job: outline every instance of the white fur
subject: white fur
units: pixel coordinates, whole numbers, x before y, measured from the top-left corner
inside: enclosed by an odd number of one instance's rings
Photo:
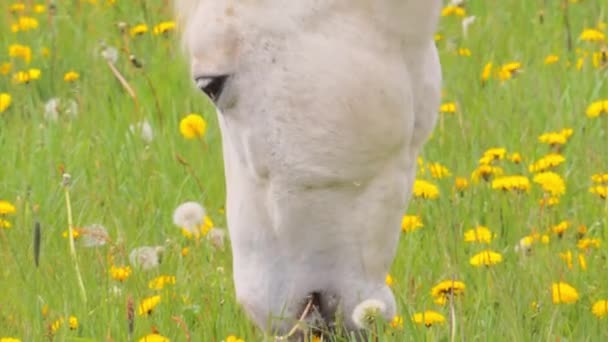
[[[348,328],[356,329],[351,315],[357,304],[365,300],[377,300],[386,304],[385,318],[395,315],[395,300],[384,280],[395,255],[400,232],[400,221],[411,192],[418,153],[435,124],[441,83],[440,67],[433,38],[440,6],[439,0],[183,0],[178,3],[186,47],[190,55],[193,77],[233,74],[217,104],[223,141],[227,187],[227,216],[233,251],[234,277],[238,299],[252,319],[262,328],[284,333],[292,327],[311,292],[321,292],[322,307],[333,313],[339,304]]]

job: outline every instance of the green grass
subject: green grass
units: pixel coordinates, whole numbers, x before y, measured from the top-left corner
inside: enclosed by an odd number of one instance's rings
[[[216,250],[206,241],[187,240],[171,222],[174,207],[190,199],[204,204],[217,227],[225,227],[223,208],[224,188],[220,138],[213,108],[194,89],[175,32],[158,36],[150,32],[134,38],[122,34],[117,23],[155,25],[173,17],[166,1],[119,1],[111,6],[100,0],[98,5],[79,1],[59,2],[55,15],[29,13],[40,21],[37,29],[11,34],[9,25],[16,20],[5,1],[0,7],[0,64],[11,61],[12,71],[0,77],[0,93],[11,94],[12,104],[0,117],[0,198],[16,205],[16,213],[5,217],[13,227],[0,230],[0,337],[14,336],[24,341],[49,341],[50,324],[62,317],[77,316],[80,328],[71,332],[65,323],[54,334],[55,341],[133,341],[155,330],[175,341],[184,341],[186,329],[195,341],[220,341],[233,334],[251,342],[264,337],[247,319],[235,300],[232,279],[230,249]],[[607,241],[608,203],[589,192],[592,173],[608,173],[608,112],[593,120],[584,115],[589,103],[608,98],[608,63],[595,67],[588,56],[581,71],[573,67],[583,52],[598,53],[608,44],[579,41],[581,31],[607,21],[608,3],[586,0],[569,4],[569,30],[564,24],[562,1],[467,1],[467,14],[477,17],[464,38],[459,17],[442,17],[439,32],[444,39],[438,41],[444,76],[444,102],[455,102],[459,108],[455,114],[441,114],[438,126],[423,152],[424,161],[441,162],[453,176],[438,180],[420,172],[419,178],[432,181],[441,190],[438,200],[413,200],[405,213],[421,215],[424,228],[402,235],[398,254],[391,271],[400,314],[405,318],[402,330],[387,327],[380,340],[450,340],[450,323],[427,328],[410,322],[410,315],[430,308],[449,317],[450,307],[435,305],[429,291],[441,280],[456,278],[466,283],[465,295],[454,301],[456,340],[571,341],[600,341],[608,339],[608,318],[599,319],[590,312],[593,302],[608,298],[606,243],[588,252],[577,250],[576,231],[579,224],[588,226],[587,236]],[[533,181],[527,166],[550,151],[536,140],[541,133],[572,127],[574,134],[562,150],[566,162],[553,170],[564,178],[567,188],[558,205],[547,209],[538,205],[543,191]],[[521,165],[499,160],[507,175],[522,174],[531,179],[530,191],[520,194],[492,190],[490,182],[473,183],[459,195],[454,190],[454,177],[470,177],[485,149],[499,146],[523,156]],[[101,222],[108,230],[113,243],[97,248],[76,248],[87,297],[82,300],[67,239],[61,235],[68,228],[61,169],[72,175],[71,202],[76,227]],[[166,247],[161,266],[150,271],[135,270],[123,284],[107,274],[111,265],[128,265],[129,251],[143,245]],[[469,264],[469,258],[486,247],[463,242],[464,231],[482,223],[498,235],[487,247],[502,254],[503,262],[490,267],[475,268]],[[205,150],[198,140],[185,140],[179,133],[179,120],[190,112],[201,113],[209,123]],[[572,223],[561,239],[550,233],[550,244],[535,243],[530,257],[514,250],[520,239],[533,232],[543,233],[565,219]],[[50,122],[44,118],[44,104],[52,97],[77,101],[79,116]],[[102,41],[121,50],[116,66],[137,94],[137,105],[116,79],[99,53]],[[136,315],[133,336],[128,335],[127,303],[131,297],[136,310],[141,299],[159,293],[163,300],[149,317]],[[521,62],[522,70],[513,78],[502,82],[494,77],[482,85],[480,75],[487,61],[497,67],[511,61]],[[552,304],[551,283],[566,281],[577,289],[581,298],[574,304]],[[129,132],[129,125],[145,118],[150,122],[156,138],[149,144]],[[8,46],[15,43],[31,46],[33,58],[30,64],[8,56]],[[24,85],[12,83],[12,73],[29,68],[41,69],[41,78]],[[176,283],[158,291],[147,288],[150,280],[159,275],[176,275]],[[40,266],[34,266],[33,226],[38,221],[42,226]],[[572,269],[558,256],[569,249],[575,255]],[[71,69],[81,74],[74,83],[63,82],[63,74]],[[544,58],[551,53],[561,57],[557,64],[544,65]],[[584,271],[577,262],[576,253],[585,254],[588,268]],[[130,53],[145,65],[139,70],[129,63]],[[456,49],[462,47],[471,49],[471,57],[458,56]],[[190,165],[192,172],[176,159],[177,154]],[[571,52],[567,45],[569,34],[574,45]],[[42,48],[50,49],[49,57],[42,56]],[[185,246],[191,251],[185,257],[180,253]],[[539,303],[540,309],[532,310],[532,302]]]

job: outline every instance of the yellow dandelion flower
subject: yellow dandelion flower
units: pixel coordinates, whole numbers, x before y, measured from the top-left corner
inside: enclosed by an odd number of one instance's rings
[[[521,71],[522,67],[521,63],[519,62],[511,62],[503,65],[499,68],[498,73],[498,78],[503,81],[510,79],[516,75]]]
[[[504,160],[507,154],[507,150],[504,148],[491,148],[487,150],[486,150],[483,154],[479,161],[479,165],[489,165],[493,162],[497,160]]]
[[[578,253],[578,259],[579,265],[581,269],[581,270],[586,271],[587,269],[587,267],[586,258],[584,254]]]
[[[176,23],[172,21],[166,21],[160,23],[153,28],[153,34],[156,35],[164,34],[169,32],[175,29],[176,27]]]
[[[454,183],[456,190],[461,192],[467,189],[469,185],[467,178],[461,177],[456,177]]]
[[[238,337],[234,335],[230,335],[226,338],[225,342],[245,342],[244,339],[238,338]]]
[[[29,46],[17,44],[13,44],[9,46],[9,56],[13,58],[19,58],[23,59],[26,63],[30,63],[32,56],[31,48]]]
[[[435,199],[439,197],[439,190],[437,186],[430,182],[424,180],[416,179],[414,183],[413,190],[414,197],[418,198],[427,199]]]
[[[161,335],[157,333],[152,333],[154,334],[149,334],[139,339],[138,342],[170,342],[170,339]]]
[[[594,52],[592,56],[592,63],[595,68],[602,68],[608,65],[608,50],[603,50],[598,52]]]
[[[437,34],[434,35],[434,40],[435,42],[439,42],[439,41],[443,40],[443,36],[442,35],[437,33]]]
[[[14,33],[24,31],[34,30],[34,29],[38,28],[39,24],[37,19],[30,17],[23,16],[18,18],[17,22],[11,25],[11,31]]]
[[[174,276],[162,275],[153,279],[149,282],[149,288],[152,289],[159,290],[163,289],[166,285],[174,285],[176,282],[176,277]]]
[[[542,172],[534,176],[533,181],[538,184],[542,187],[543,191],[553,196],[560,196],[564,194],[566,190],[566,186],[563,178],[559,175],[550,171]]]
[[[469,259],[470,264],[477,267],[482,266],[489,266],[497,264],[502,262],[503,258],[501,254],[490,250],[484,250]]]
[[[583,31],[580,36],[579,39],[583,41],[594,42],[601,42],[605,41],[606,38],[604,33],[596,29],[590,28],[584,30]]]
[[[73,82],[79,79],[80,75],[76,72],[74,71],[70,71],[64,74],[64,81],[67,82]]]
[[[570,226],[570,222],[566,220],[565,220],[550,228],[552,232],[560,237],[562,237],[565,232]]]
[[[542,143],[554,146],[557,145],[565,145],[573,133],[573,129],[564,129],[559,132],[550,132],[542,134],[538,139],[539,142]]]
[[[399,315],[395,315],[392,319],[390,323],[390,326],[394,329],[402,329],[404,321],[403,322],[403,317]]]
[[[442,113],[449,113],[451,114],[456,113],[457,109],[457,106],[455,102],[449,102],[441,104],[440,109],[439,111]]]
[[[594,186],[589,189],[589,192],[598,196],[602,199],[604,199],[608,198],[608,186],[604,186],[598,185],[600,186]]]
[[[73,316],[70,316],[68,319],[68,325],[70,330],[77,330],[79,326],[79,323],[77,317]]]
[[[424,226],[420,217],[421,216],[415,215],[404,215],[402,219],[402,224],[401,226],[403,231],[407,233],[409,232],[413,232],[423,227],[425,227]]]
[[[148,315],[152,314],[153,311],[160,302],[161,301],[161,297],[160,295],[157,295],[149,297],[143,299],[140,303],[138,307],[138,314],[141,316]]]
[[[564,163],[566,159],[562,155],[555,153],[551,153],[532,163],[529,167],[529,172],[534,173],[539,172],[543,172],[556,167]]]
[[[460,295],[464,293],[466,287],[464,282],[455,280],[446,280],[439,283],[431,289],[431,293],[432,297],[436,299],[442,297],[448,299],[451,295],[456,296]]]
[[[576,289],[570,285],[564,282],[552,283],[552,302],[555,304],[563,304],[561,303],[567,304],[574,303],[579,300],[579,295]]]
[[[13,214],[17,211],[16,210],[15,206],[11,203],[5,200],[0,200],[0,215],[6,215]]]
[[[459,56],[468,57],[470,57],[472,54],[471,50],[467,48],[459,48],[458,51],[457,50]]]
[[[132,271],[130,267],[129,266],[119,267],[112,265],[109,271],[111,277],[116,280],[122,282],[124,281],[131,275]]]
[[[386,285],[390,287],[393,286],[394,282],[394,281],[393,277],[389,274],[387,274],[385,278],[385,281]]]
[[[7,337],[0,337],[0,342],[21,342],[21,340],[17,338]]]
[[[457,6],[450,5],[443,8],[441,12],[441,16],[445,17],[448,16],[454,16],[463,17],[467,14],[464,8]]]
[[[42,4],[36,4],[34,7],[34,12],[38,14],[41,14],[45,12],[46,10],[46,6]]]
[[[183,137],[187,139],[201,138],[205,135],[207,124],[203,117],[197,114],[192,113],[183,118],[180,122],[180,131]]]
[[[142,35],[148,32],[148,26],[145,24],[138,24],[130,29],[130,35],[133,37],[137,36]]]
[[[485,83],[490,78],[492,74],[493,65],[491,62],[487,62],[482,71],[481,78],[482,83]]]
[[[598,173],[591,176],[591,179],[593,183],[603,184],[608,183],[608,173],[604,174],[602,174]]]
[[[189,253],[189,248],[187,247],[183,247],[181,251],[181,253],[182,257],[186,257]]]
[[[7,220],[0,218],[0,228],[7,229],[11,228],[12,226],[11,222]]]
[[[472,243],[490,243],[495,235],[491,232],[489,228],[484,226],[478,226],[474,228],[467,230],[464,234],[464,241]]]
[[[546,57],[544,61],[545,64],[548,65],[557,63],[559,60],[559,56],[552,54],[551,54],[547,56]]]
[[[437,179],[442,179],[451,176],[451,174],[448,168],[443,165],[439,163],[430,163],[426,166],[429,171],[432,178]]]
[[[530,186],[529,180],[526,176],[517,175],[513,176],[507,176],[499,177],[495,178],[492,182],[492,188],[496,190],[525,192],[529,190]]]
[[[548,197],[543,197],[543,198],[539,200],[539,205],[545,207],[552,207],[558,205],[560,202],[560,198],[555,196],[550,196]]]
[[[0,65],[0,75],[8,75],[12,69],[12,64],[9,62],[5,62],[1,64]]]
[[[501,176],[504,172],[502,168],[494,166],[488,165],[481,165],[476,169],[474,170],[471,176],[472,180],[476,182],[483,179],[483,180],[488,181],[493,177],[491,176]]]
[[[508,159],[513,163],[518,164],[522,162],[522,157],[519,152],[514,152],[508,156]]]
[[[572,252],[569,250],[563,253],[559,253],[560,258],[565,262],[569,270],[573,268],[572,257]]]
[[[78,239],[81,235],[82,229],[78,228],[74,228],[72,231],[72,236],[74,240]],[[64,232],[63,230],[62,237],[64,238],[68,238],[69,236],[69,230],[65,230]]]
[[[602,100],[593,102],[587,107],[586,112],[586,116],[590,118],[594,118],[597,117],[602,114],[608,114],[608,100]]]
[[[596,317],[601,319],[602,318],[608,316],[608,299],[606,300],[600,300],[595,302],[592,307],[592,312]]]
[[[601,240],[597,238],[584,238],[577,241],[577,248],[578,248],[582,250],[588,250],[592,248],[597,249],[599,249],[601,244]]]
[[[50,331],[54,334],[61,328],[64,322],[64,318],[61,317],[51,323],[50,327]]]
[[[38,80],[40,77],[41,73],[40,69],[37,69],[33,68],[26,71],[20,71],[14,74],[13,75],[13,82],[19,84],[25,84],[31,82],[29,81]]]
[[[9,107],[11,105],[12,99],[10,94],[6,93],[0,93],[0,113],[2,113],[6,111]]]
[[[444,324],[446,320],[444,316],[440,313],[431,310],[427,310],[427,311],[416,313],[412,316],[412,321],[417,324],[423,324],[428,327],[437,324]]]
[[[541,237],[541,242],[544,244],[549,244],[550,240],[550,239],[549,235],[545,234],[544,233]]]
[[[25,4],[23,3],[14,3],[9,6],[9,11],[12,13],[24,12],[25,10]]]

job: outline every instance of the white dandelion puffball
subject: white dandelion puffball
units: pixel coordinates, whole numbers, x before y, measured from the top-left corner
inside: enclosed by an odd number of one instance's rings
[[[51,98],[45,103],[44,110],[44,116],[47,121],[57,121],[59,113],[59,109],[60,99],[58,98]]]
[[[372,299],[368,299],[358,304],[353,311],[352,315],[352,319],[355,324],[361,329],[365,329],[370,327],[370,326],[378,317],[382,317],[386,310],[386,304],[380,300]]]
[[[196,202],[186,202],[179,205],[175,210],[173,216],[173,220],[174,224],[194,234],[199,233],[199,228],[203,223],[206,212],[203,206]]]
[[[103,225],[99,224],[92,224],[84,228],[81,234],[80,243],[83,247],[89,247],[87,248],[102,246],[106,244],[110,240],[107,230]]]
[[[225,229],[215,228],[211,228],[207,234],[207,238],[215,248],[219,249],[223,249],[224,247],[224,243],[226,236],[226,231]]]
[[[133,249],[129,255],[129,259],[130,263],[134,268],[138,268],[144,270],[148,270],[152,269],[156,267],[160,264],[161,260],[162,253],[164,252],[164,247],[160,246],[144,246]]]
[[[72,119],[78,117],[78,105],[75,101],[71,99],[67,100],[63,100],[59,98],[55,97],[50,99],[45,103],[44,108],[44,116],[45,120],[50,121],[57,121],[60,115],[64,115]]]
[[[148,120],[145,120],[138,122],[129,126],[129,131],[134,135],[139,135],[144,142],[148,144],[152,142],[154,135],[152,128]]]
[[[118,50],[115,48],[111,46],[106,46],[106,47],[102,49],[101,54],[102,57],[109,62],[113,64],[117,61],[118,57]]]

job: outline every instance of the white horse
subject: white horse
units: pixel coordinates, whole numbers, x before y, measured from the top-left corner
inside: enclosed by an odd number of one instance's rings
[[[440,0],[177,0],[178,17],[183,25],[185,43],[190,57],[192,76],[200,89],[208,95],[217,107],[222,135],[227,187],[227,216],[232,245],[236,295],[247,314],[264,330],[284,335],[311,303],[318,318],[330,325],[340,313],[347,330],[360,329],[352,314],[359,303],[368,299],[380,304],[381,315],[390,320],[396,311],[394,296],[385,283],[385,277],[394,258],[400,234],[400,222],[411,193],[418,153],[435,125],[440,94],[441,72],[433,37],[440,8]]]

